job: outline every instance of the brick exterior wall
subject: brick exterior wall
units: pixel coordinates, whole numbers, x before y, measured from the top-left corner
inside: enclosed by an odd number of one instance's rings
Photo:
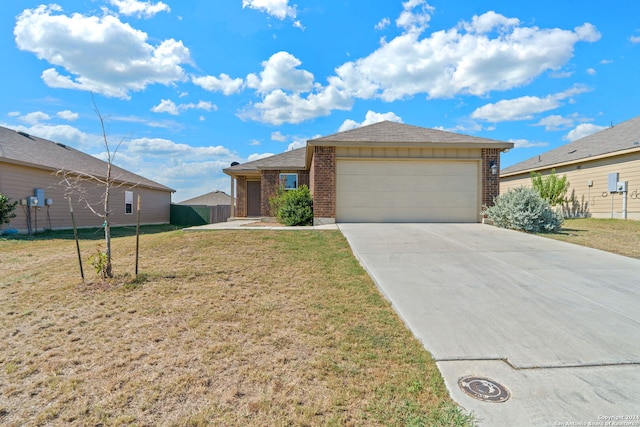
[[[275,212],[271,212],[271,206],[270,208],[269,198],[275,194],[279,184],[279,177],[280,173],[298,173],[298,186],[304,185],[309,186],[309,173],[306,171],[273,170],[272,170],[261,171],[261,216],[266,217],[275,216]]]
[[[246,208],[247,206],[247,190],[246,177],[237,177],[236,182],[236,208],[235,217],[247,217],[247,212]]]
[[[311,190],[313,194],[314,206],[314,218],[335,218],[336,214],[336,152],[335,147],[314,146],[314,151],[312,167],[313,181],[313,187]]]
[[[499,177],[500,165],[500,149],[490,148],[484,148],[482,151],[481,173],[482,177],[482,206],[493,206],[495,197],[499,195],[499,187],[500,181]],[[498,174],[492,176],[491,169],[491,165],[492,161],[498,168]]]
[[[273,196],[278,188],[279,182],[279,175],[280,171],[267,170],[265,171],[261,171],[261,216],[266,217],[275,216],[275,213],[272,215],[269,202],[269,198]]]

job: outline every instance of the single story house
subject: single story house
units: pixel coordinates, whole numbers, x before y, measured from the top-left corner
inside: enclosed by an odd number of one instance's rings
[[[17,216],[8,224],[0,225],[0,232],[11,229],[20,232],[33,232],[48,229],[68,229],[73,226],[67,197],[71,195],[76,225],[83,228],[100,227],[104,221],[88,209],[85,203],[78,201],[78,192],[70,192],[62,182],[63,178],[58,172],[65,171],[70,179],[80,176],[91,176],[102,179],[106,176],[108,163],[68,146],[0,126],[0,193],[19,203],[14,212]],[[171,195],[175,190],[113,165],[112,170],[113,185],[110,192],[110,221],[113,226],[135,225],[137,220],[136,209],[138,196],[141,196],[140,224],[164,224],[169,222]],[[82,185],[90,202],[99,210],[105,187],[94,180],[83,180]]]
[[[554,168],[556,175],[566,175],[570,184],[568,197],[573,197],[575,201],[565,206],[565,213],[569,216],[591,216],[597,218],[624,218],[640,220],[640,116],[634,118],[578,140],[572,142],[504,169],[500,172],[503,193],[514,187],[531,186],[530,174],[535,171],[547,176]]]
[[[306,147],[242,164],[234,164],[223,171],[231,177],[231,195],[234,200],[232,217],[271,217],[269,199],[280,185],[292,190],[303,184],[310,188],[313,196],[315,224],[342,222],[480,222],[482,205],[492,203],[499,190],[500,152],[513,147],[511,143],[385,121],[374,124],[307,141]]]

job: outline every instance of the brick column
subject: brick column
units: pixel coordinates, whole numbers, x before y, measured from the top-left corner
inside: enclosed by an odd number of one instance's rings
[[[236,210],[236,217],[247,217],[246,205],[247,207],[247,190],[246,177],[241,176],[237,178],[236,185],[237,189]]]
[[[335,222],[336,210],[336,152],[334,147],[315,146],[312,168],[312,186],[314,209],[314,224],[323,224]]]
[[[495,197],[499,195],[499,185],[500,181],[499,177],[500,165],[500,149],[490,148],[484,148],[482,151],[481,173],[482,179],[482,206],[493,206]],[[496,165],[498,169],[498,174],[492,176],[491,167],[492,163]]]
[[[279,175],[280,171],[267,170],[263,170],[261,173],[261,216],[268,217],[275,216],[275,212],[271,214],[271,209],[269,201],[269,198],[275,195],[277,189],[279,184]]]

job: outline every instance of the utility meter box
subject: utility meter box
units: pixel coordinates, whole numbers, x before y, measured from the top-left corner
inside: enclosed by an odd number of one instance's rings
[[[45,194],[44,189],[39,188],[35,188],[37,189],[34,189],[34,195],[37,199],[38,201],[38,205],[40,205],[40,206],[44,205],[45,198]]]
[[[37,197],[33,196],[31,196],[27,198],[27,206],[32,207],[38,206],[38,201]]]
[[[617,173],[610,173],[608,176],[608,192],[613,193],[618,192],[618,185],[617,187],[619,174]]]
[[[621,182],[617,182],[617,192],[627,192],[627,186],[628,182],[626,181],[619,181]]]

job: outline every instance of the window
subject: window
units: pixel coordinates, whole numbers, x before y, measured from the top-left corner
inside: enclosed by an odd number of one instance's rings
[[[298,187],[298,174],[296,173],[280,173],[279,178],[281,187],[282,185],[285,190],[290,190],[297,189]]]
[[[125,214],[133,214],[133,192],[129,191],[125,191]]]

